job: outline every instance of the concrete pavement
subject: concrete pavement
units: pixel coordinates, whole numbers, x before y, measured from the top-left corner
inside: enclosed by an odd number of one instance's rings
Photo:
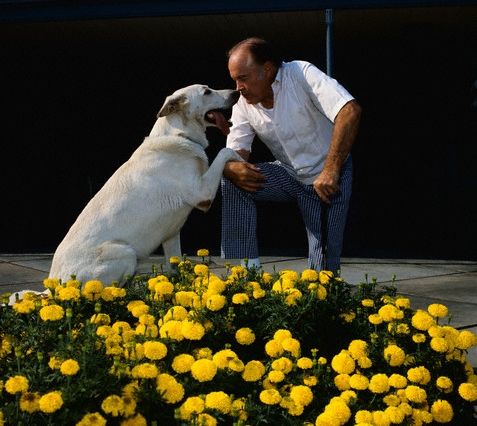
[[[394,283],[399,293],[410,298],[412,309],[425,308],[432,303],[444,303],[452,314],[451,325],[460,329],[468,329],[477,334],[477,261],[416,260],[404,259],[377,259],[343,258],[341,275],[347,283],[356,284],[364,281],[367,273],[368,281],[375,277],[379,284],[389,285],[396,276]],[[0,254],[0,294],[27,289],[43,290],[42,280],[47,277],[52,258],[52,254]],[[307,268],[307,258],[277,257],[261,257],[263,269],[269,271],[289,269],[300,271]],[[153,264],[158,265],[165,262],[162,256],[152,256],[138,264],[138,272],[150,272]],[[219,275],[225,271],[225,261],[219,257],[212,256],[210,268]],[[475,346],[469,353],[469,359],[473,366],[477,368],[477,350]],[[239,262],[228,261],[233,265]],[[192,261],[198,258],[191,256]]]

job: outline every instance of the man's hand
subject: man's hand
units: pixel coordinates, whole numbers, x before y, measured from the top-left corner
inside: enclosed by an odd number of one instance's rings
[[[228,179],[237,186],[247,191],[255,192],[264,186],[265,176],[261,173],[259,168],[253,164],[246,162],[230,161],[226,163],[223,174]]]
[[[322,201],[328,204],[330,203],[330,200],[333,195],[338,192],[339,188],[339,173],[332,171],[327,171],[325,168],[318,176],[313,183],[314,188],[316,192]]]

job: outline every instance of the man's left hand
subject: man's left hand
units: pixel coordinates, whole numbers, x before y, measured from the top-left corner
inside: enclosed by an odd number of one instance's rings
[[[323,170],[313,183],[314,188],[316,192],[322,201],[329,204],[332,196],[339,191],[339,173],[332,171]]]

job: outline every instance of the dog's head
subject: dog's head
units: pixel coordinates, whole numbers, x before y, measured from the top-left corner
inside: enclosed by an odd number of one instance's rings
[[[211,126],[218,127],[225,136],[229,133],[230,122],[229,121],[231,108],[238,100],[240,96],[239,92],[235,90],[215,90],[204,85],[196,84],[178,90],[171,95],[167,97],[164,104],[159,112],[158,117],[165,117],[174,114],[179,114],[186,122],[192,120],[197,122],[205,128]]]

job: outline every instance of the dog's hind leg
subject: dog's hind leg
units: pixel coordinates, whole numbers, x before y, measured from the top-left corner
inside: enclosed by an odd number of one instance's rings
[[[104,285],[108,285],[114,281],[122,283],[128,276],[132,276],[135,272],[137,264],[137,254],[133,247],[126,243],[121,241],[106,241],[99,246],[96,259],[96,263],[94,269],[93,274],[95,278],[103,282]]]
[[[182,254],[181,250],[180,233],[178,233],[173,236],[167,240],[162,243],[163,248],[164,252],[165,260],[166,265],[169,265],[169,261],[170,257],[175,256],[179,256],[179,258]]]

